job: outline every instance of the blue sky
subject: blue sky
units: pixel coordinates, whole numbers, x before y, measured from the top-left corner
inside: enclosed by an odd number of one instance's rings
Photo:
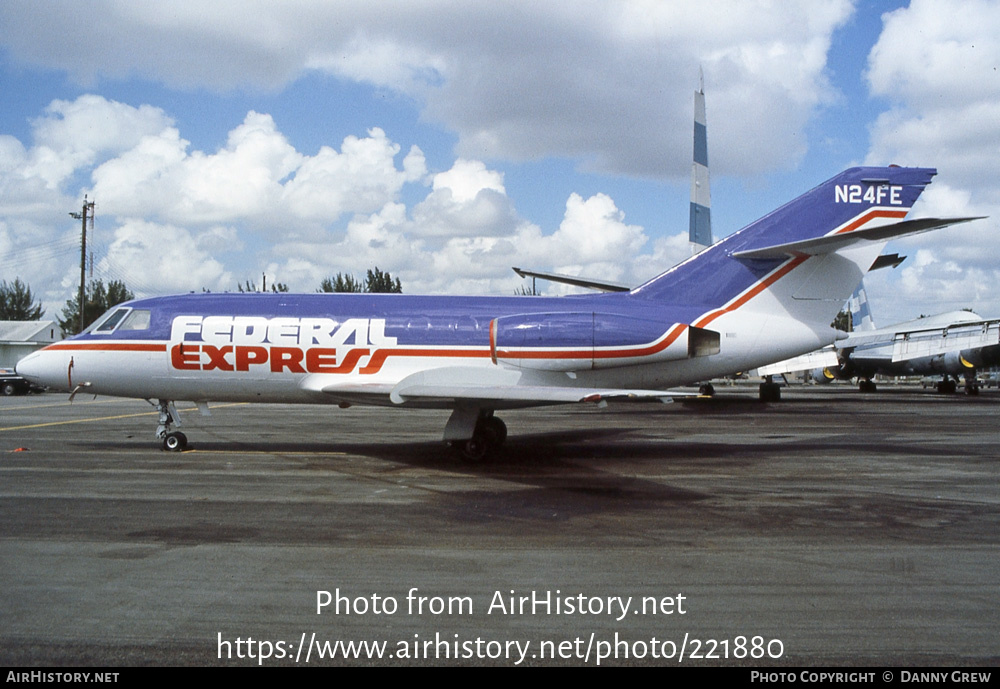
[[[85,193],[98,201],[94,277],[123,280],[138,294],[231,289],[264,273],[298,291],[314,291],[324,276],[378,266],[401,278],[406,292],[510,294],[522,284],[511,264],[636,284],[685,258],[693,91],[705,69],[714,232],[726,235],[852,164],[897,164],[939,167],[940,175],[915,212],[924,215],[1000,215],[996,180],[1000,171],[1000,11],[996,2],[687,2],[460,3],[447,0],[394,2],[38,3],[9,0],[0,9],[0,278],[27,280],[53,317],[76,290],[79,227],[66,213],[78,209]],[[997,222],[993,219],[891,245],[911,257],[899,268],[869,277],[869,297],[881,324],[963,306],[999,316]]]

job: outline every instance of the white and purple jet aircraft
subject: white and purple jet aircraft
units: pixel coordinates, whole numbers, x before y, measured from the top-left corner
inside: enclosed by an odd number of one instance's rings
[[[505,441],[506,426],[493,412],[510,408],[616,399],[671,399],[669,388],[764,365],[832,344],[841,334],[829,325],[889,239],[968,220],[903,219],[936,171],[930,168],[851,168],[642,285],[627,292],[560,297],[469,297],[354,294],[194,294],[138,299],[114,307],[85,332],[31,354],[18,363],[17,372],[33,382],[55,388],[156,401],[160,421],[156,434],[167,450],[183,450],[187,445],[174,402],[248,402],[373,404],[451,409],[443,436],[470,459],[482,459]]]

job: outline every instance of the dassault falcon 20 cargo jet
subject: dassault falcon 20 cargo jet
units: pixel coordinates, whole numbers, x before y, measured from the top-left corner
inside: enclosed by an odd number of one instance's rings
[[[209,402],[223,401],[383,405],[451,409],[443,437],[469,459],[482,459],[502,444],[508,431],[494,412],[517,407],[624,399],[671,399],[669,388],[756,367],[814,350],[839,338],[830,324],[888,240],[969,219],[903,219],[937,171],[923,168],[851,168],[631,291],[563,297],[475,297],[351,294],[194,294],[138,299],[114,307],[85,332],[25,357],[17,366],[18,373],[38,384],[95,394],[154,399],[160,415],[156,435],[169,451],[187,447],[174,401],[192,401],[204,410]]]

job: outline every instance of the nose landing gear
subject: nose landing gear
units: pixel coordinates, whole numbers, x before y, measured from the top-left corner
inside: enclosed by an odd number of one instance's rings
[[[162,448],[166,451],[179,452],[187,449],[187,439],[184,433],[174,430],[174,426],[181,426],[181,421],[173,401],[161,400],[155,405],[159,414],[159,424],[156,431],[156,438],[162,440]]]
[[[178,431],[166,434],[162,441],[163,449],[167,451],[182,451],[187,448],[187,439],[184,433]]]

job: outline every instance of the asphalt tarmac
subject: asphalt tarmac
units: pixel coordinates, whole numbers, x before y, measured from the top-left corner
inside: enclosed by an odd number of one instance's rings
[[[556,407],[502,413],[511,434],[499,459],[485,464],[465,464],[440,439],[447,412],[274,405],[218,405],[209,419],[179,404],[191,451],[164,453],[153,438],[156,414],[146,402],[49,394],[0,399],[0,666],[335,665],[996,666],[1000,661],[1000,391],[946,397],[918,387],[884,386],[873,396],[838,386],[786,388],[781,403],[760,404],[753,387],[719,387],[717,398],[686,403]]]

